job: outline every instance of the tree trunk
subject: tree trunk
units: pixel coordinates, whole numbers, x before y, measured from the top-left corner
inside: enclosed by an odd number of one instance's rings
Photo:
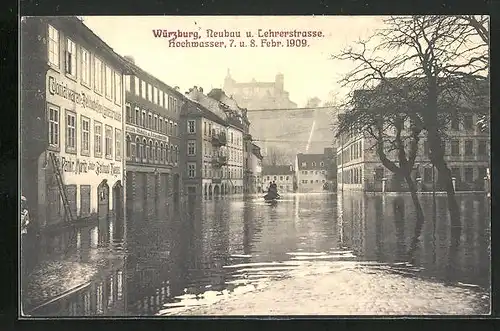
[[[425,220],[423,210],[417,195],[417,189],[415,183],[411,177],[410,173],[405,174],[405,179],[408,185],[412,200],[415,207],[416,213],[416,222],[414,236],[410,245],[408,253],[408,257],[410,260],[410,262],[413,262],[413,256],[418,244],[418,239],[421,233],[423,226]]]
[[[438,176],[443,184],[444,184],[447,195],[448,208],[450,215],[450,221],[452,227],[461,227],[460,214],[460,210],[457,202],[450,169],[448,167],[444,161],[440,162],[438,161],[436,165],[438,172]]]
[[[427,110],[424,114],[424,121],[427,127],[428,136],[430,151],[430,158],[433,165],[437,168],[440,181],[445,185],[446,189],[451,226],[460,226],[460,213],[456,199],[450,170],[447,165],[444,159],[445,152],[442,145],[442,139],[439,134],[437,112],[438,107],[437,104],[438,97],[437,88],[437,76],[428,75],[428,89]]]

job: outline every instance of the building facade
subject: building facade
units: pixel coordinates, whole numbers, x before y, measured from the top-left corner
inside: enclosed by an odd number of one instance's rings
[[[124,138],[124,98],[122,77],[129,70],[126,62],[76,17],[47,17],[43,18],[25,18],[22,26],[29,35],[26,40],[32,42],[23,51],[23,56],[36,59],[32,64],[26,57],[22,64],[28,70],[22,84],[22,99],[21,114],[23,130],[33,129],[33,139],[23,138],[23,151],[30,158],[23,173],[28,175],[22,179],[23,194],[29,196],[37,223],[42,227],[93,216],[106,217],[123,212],[124,203],[124,156],[123,152]],[[46,137],[41,140],[41,132]],[[35,146],[30,150],[31,142]],[[40,148],[44,143],[47,148]],[[37,91],[35,96],[31,91]]]
[[[270,182],[274,181],[276,184],[278,189],[278,193],[291,193],[295,191],[295,185],[296,187],[294,168],[292,165],[278,165],[274,166],[270,165],[271,166],[263,166],[262,171],[263,190],[267,192]]]
[[[236,101],[240,107],[251,110],[260,109],[273,109],[296,108],[297,104],[293,102],[289,99],[289,93],[284,90],[284,75],[280,73],[277,74],[274,82],[258,82],[254,79],[250,82],[239,83],[232,78],[228,69],[223,88],[224,91]]]
[[[260,147],[253,143],[251,145],[252,150],[251,154],[249,158],[250,162],[250,168],[253,175],[251,185],[251,189],[250,193],[259,193],[263,192],[262,169],[262,163],[263,157],[261,153]]]
[[[125,75],[125,108],[126,130],[125,145],[127,184],[127,205],[131,211],[146,211],[153,214],[156,210],[162,214],[162,209],[177,205],[180,200],[182,183],[181,183],[179,158],[181,145],[179,128],[180,110],[185,99],[183,94],[136,66],[132,57],[125,57],[131,64],[134,70],[134,75]]]
[[[324,192],[328,187],[328,167],[329,161],[327,153],[319,154],[308,154],[298,153],[296,159],[296,172],[298,192],[302,193],[317,192]]]
[[[452,117],[445,127],[446,137],[443,141],[445,154],[445,160],[452,173],[457,191],[484,191],[485,187],[485,178],[488,172],[490,156],[490,138],[489,133],[483,132],[477,124],[479,119],[477,114],[464,112],[460,120],[456,117]],[[340,136],[337,142],[337,175],[338,181],[337,190],[373,191],[377,192],[386,191],[407,191],[407,184],[383,166],[374,148],[375,144],[374,138],[368,137],[361,132],[351,131]],[[438,172],[432,165],[429,158],[429,144],[425,133],[422,133],[420,139],[414,167],[412,173],[412,177],[417,183],[418,189],[422,191],[444,190],[439,180]],[[402,131],[402,137],[409,134],[410,124],[407,120]],[[397,159],[395,151],[385,153],[392,161]]]
[[[189,194],[202,195],[207,198],[228,194],[243,193],[244,162],[243,149],[244,126],[241,114],[230,110],[227,104],[220,101],[211,93],[211,97],[204,94],[201,88],[193,87],[186,95],[188,100],[182,110],[181,116],[182,120],[181,129],[184,137],[185,151],[181,156],[181,160],[186,166],[183,176],[186,189]]]

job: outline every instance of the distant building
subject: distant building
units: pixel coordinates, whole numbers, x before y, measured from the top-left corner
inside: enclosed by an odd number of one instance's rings
[[[333,148],[325,148],[323,154],[309,154],[299,153],[296,157],[296,173],[298,189],[298,192],[321,192],[330,189],[336,185],[336,176],[332,174],[336,173],[334,157],[335,159],[335,153]]]
[[[250,162],[250,167],[252,175],[252,180],[250,188],[250,193],[258,193],[262,192],[263,185],[262,180],[262,163],[263,157],[261,153],[260,147],[251,142],[251,154],[249,158]]]
[[[260,109],[273,109],[296,108],[297,104],[293,102],[289,99],[289,93],[284,90],[284,75],[280,73],[277,74],[274,82],[258,82],[254,79],[250,82],[246,82],[240,83],[235,81],[231,76],[228,69],[227,75],[224,81],[224,91],[236,101],[240,107],[251,110]]]
[[[218,100],[224,100],[229,103],[229,99],[218,97],[213,93],[208,93],[212,96],[205,95],[201,88],[195,87],[185,94],[188,99],[181,112],[182,123],[181,128],[184,137],[185,151],[181,156],[182,162],[185,166],[183,182],[188,194],[202,195],[208,197],[226,194],[243,193],[244,161],[243,153],[244,133],[248,128],[242,112],[235,104],[228,104]]]
[[[265,191],[268,189],[270,182],[274,181],[276,184],[279,192],[294,192],[295,182],[294,169],[292,165],[278,165],[274,166],[263,166],[262,172],[263,190]]]
[[[483,190],[490,158],[490,137],[488,132],[482,132],[477,123],[479,115],[464,111],[460,117],[452,117],[447,126],[446,131],[447,137],[444,142],[445,160],[455,179],[455,187],[456,191],[467,190]],[[359,132],[353,130],[340,136],[337,143],[338,190],[375,191],[382,191],[382,183],[385,182],[385,191],[404,191],[408,189],[404,179],[399,178],[383,166],[374,148],[375,140]],[[414,180],[422,180],[419,186],[422,191],[431,191],[434,182],[438,191],[444,189],[439,181],[437,170],[433,169],[429,157],[429,143],[424,133],[419,142],[418,150],[412,174]],[[409,133],[410,122],[406,121],[402,132],[403,136]],[[394,151],[386,154],[390,160],[397,160],[396,155]],[[489,107],[485,103],[482,107]],[[395,134],[390,132],[386,134]],[[361,89],[358,93],[362,93]]]

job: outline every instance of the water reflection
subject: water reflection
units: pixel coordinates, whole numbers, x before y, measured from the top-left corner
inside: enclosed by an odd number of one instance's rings
[[[489,218],[486,211],[490,208],[489,201],[485,199],[483,195],[459,195],[457,198],[462,209],[462,222],[461,227],[451,227],[447,209],[447,203],[446,196],[436,196],[436,216],[433,217],[433,202],[431,196],[423,195],[419,197],[424,211],[425,222],[419,225],[416,219],[413,204],[409,196],[387,196],[383,197],[374,195],[366,196],[344,194],[342,209],[342,217],[344,224],[344,230],[365,222],[365,246],[361,245],[347,235],[345,244],[349,247],[362,259],[391,263],[406,261],[423,268],[420,275],[432,277],[448,282],[461,282],[479,285],[489,290],[490,278],[490,260],[488,247],[490,239]],[[366,216],[360,217],[358,206],[361,202],[365,204]]]
[[[75,242],[73,252],[83,261],[95,261],[105,250],[112,256],[118,252],[124,252],[122,263],[113,266],[99,278],[55,308],[45,307],[44,314],[75,315],[123,314],[134,316],[171,313],[185,306],[214,302],[229,294],[253,289],[271,280],[287,277],[286,271],[292,270],[303,263],[318,260],[348,260],[377,261],[394,271],[413,276],[430,277],[442,282],[459,282],[479,285],[489,289],[489,245],[490,227],[489,202],[481,196],[466,195],[458,197],[463,216],[462,227],[451,231],[445,196],[436,196],[436,213],[434,218],[432,196],[420,195],[425,218],[421,228],[416,222],[413,204],[409,195],[392,196],[352,194],[297,194],[283,197],[278,204],[268,205],[259,198],[222,198],[209,201],[200,201],[194,197],[189,197],[184,207],[175,209],[127,211],[127,221],[81,229],[74,237]],[[55,251],[62,244],[56,240],[45,246],[46,250]],[[127,240],[120,239],[126,231]]]
[[[74,227],[69,227],[53,231],[44,231],[38,239],[37,250],[31,250],[27,255],[33,264],[30,274],[21,276],[27,278],[22,298],[24,306],[24,310],[34,316],[73,316],[96,315],[125,315],[125,305],[123,301],[123,283],[124,241],[125,223],[122,217],[108,217]]]

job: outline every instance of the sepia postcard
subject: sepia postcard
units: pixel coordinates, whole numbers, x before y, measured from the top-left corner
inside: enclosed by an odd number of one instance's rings
[[[473,15],[425,16],[34,16],[20,18],[20,125],[19,318],[222,316],[316,315],[329,316],[487,315],[491,313],[491,224],[489,38],[489,17]]]

